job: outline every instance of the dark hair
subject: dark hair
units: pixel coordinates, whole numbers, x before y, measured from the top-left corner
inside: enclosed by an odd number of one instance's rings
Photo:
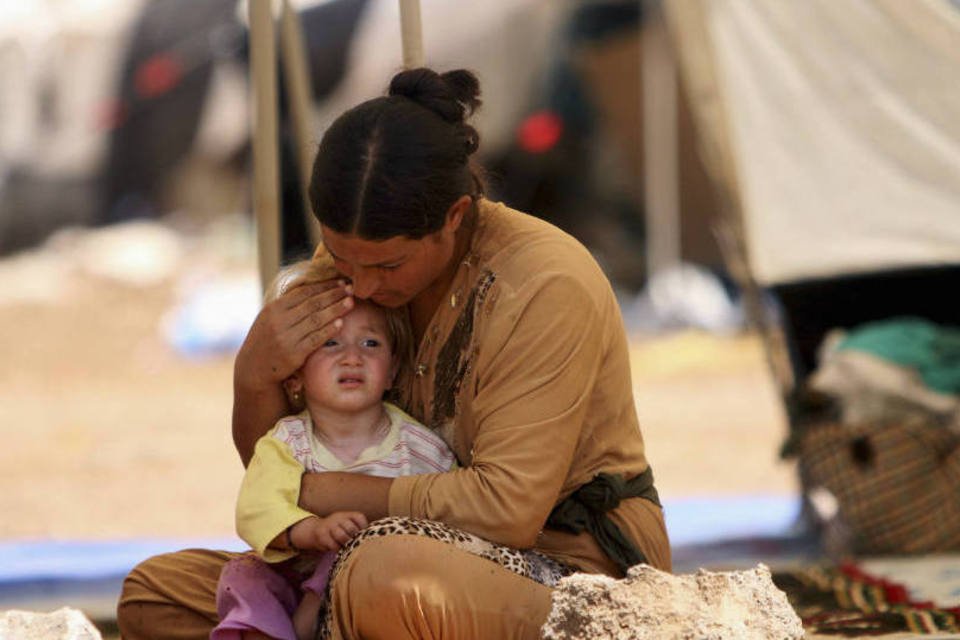
[[[392,79],[387,96],[366,101],[341,115],[324,134],[313,165],[309,194],[314,213],[322,224],[339,233],[354,234],[364,239],[379,240],[400,236],[417,239],[442,228],[448,208],[463,195],[480,196],[482,185],[469,158],[479,146],[479,134],[464,121],[480,105],[478,80],[472,72],[462,69],[440,74],[424,67],[401,72]]]

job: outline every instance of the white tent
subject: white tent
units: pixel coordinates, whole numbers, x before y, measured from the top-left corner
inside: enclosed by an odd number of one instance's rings
[[[721,170],[730,188],[737,190],[747,258],[753,274],[760,283],[777,283],[848,272],[960,262],[960,8],[947,0],[806,0],[797,3],[774,0],[681,0],[668,4],[688,79],[712,94],[708,104],[694,104],[694,108],[718,111],[707,134],[729,149],[715,160],[732,165]],[[691,76],[704,76],[703,63],[712,66],[713,89]],[[697,22],[707,40],[690,41]]]
[[[764,315],[757,293],[760,289],[846,276],[958,267],[960,257],[960,5],[949,0],[806,0],[797,3],[778,0],[669,0],[664,6],[697,126],[702,155],[718,189],[728,264],[752,297],[753,314],[764,329],[784,393],[794,388],[790,367],[784,365],[787,343]],[[903,313],[913,313],[922,293],[914,289],[904,300]],[[937,303],[943,308],[950,292],[940,291]],[[849,309],[848,320],[868,310]],[[895,310],[895,300],[883,312]],[[832,297],[825,305],[845,298]]]

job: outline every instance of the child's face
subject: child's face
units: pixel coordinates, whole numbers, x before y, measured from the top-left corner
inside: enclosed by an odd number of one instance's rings
[[[357,307],[343,318],[343,326],[339,334],[320,347],[308,357],[301,371],[305,397],[309,405],[340,411],[359,411],[381,402],[383,394],[391,385],[395,373],[387,324],[383,310],[358,300]]]

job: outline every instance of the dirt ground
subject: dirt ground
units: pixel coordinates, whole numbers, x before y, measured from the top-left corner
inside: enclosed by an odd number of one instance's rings
[[[6,442],[0,453],[0,540],[232,536],[233,502],[242,471],[230,439],[232,353],[190,358],[174,351],[161,330],[163,317],[179,303],[186,283],[229,273],[252,277],[254,261],[249,235],[203,233],[175,245],[174,258],[135,282],[98,267],[76,238],[55,243],[43,251],[0,261],[0,422]],[[635,337],[632,348],[637,407],[662,496],[668,499],[696,495],[793,492],[795,485],[794,468],[776,458],[786,425],[757,340],[750,336],[720,337],[684,332],[654,339]]]

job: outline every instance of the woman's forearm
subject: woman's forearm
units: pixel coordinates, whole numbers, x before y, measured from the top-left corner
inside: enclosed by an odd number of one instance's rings
[[[263,435],[282,417],[289,411],[285,395],[279,384],[257,388],[244,385],[237,375],[234,382],[234,398],[232,420],[232,433],[235,446],[245,468],[252,457],[257,440]]]
[[[301,484],[299,507],[323,517],[337,511],[357,511],[363,513],[370,522],[387,516],[389,493],[393,479],[341,472],[329,472],[325,473],[309,473],[304,475]]]

